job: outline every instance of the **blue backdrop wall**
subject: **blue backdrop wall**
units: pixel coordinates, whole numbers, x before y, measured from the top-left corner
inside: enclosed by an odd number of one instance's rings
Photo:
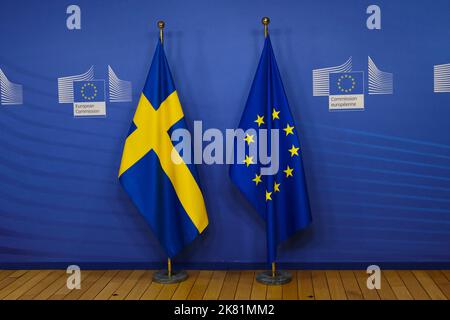
[[[63,266],[67,263],[104,267],[156,266],[165,260],[165,255],[152,233],[119,185],[117,175],[123,145],[151,60],[158,36],[156,20],[166,20],[165,49],[189,125],[195,120],[203,120],[203,128],[235,128],[239,121],[263,45],[262,15],[271,17],[270,34],[301,140],[314,222],[311,227],[286,242],[279,251],[279,260],[287,265],[313,267],[375,264],[412,266],[450,266],[450,93],[434,92],[434,65],[450,64],[450,1],[319,1],[315,0],[229,1],[33,1],[13,0],[0,3],[0,68],[4,76],[3,86],[22,85],[23,103],[8,105],[6,96],[0,110],[0,267]],[[176,258],[176,263],[192,267],[231,267],[254,266],[265,262],[265,225],[231,183],[224,165],[200,165],[199,170],[211,224],[206,232]],[[365,109],[356,111],[329,111],[328,97],[313,92],[313,70],[345,64],[351,57],[352,71],[364,71]],[[72,103],[59,103],[58,78],[86,73],[92,66],[96,79],[105,79],[107,115],[101,118],[74,118]],[[132,102],[114,102],[108,89],[108,65],[119,78],[132,83]],[[381,74],[393,80],[393,93],[376,94],[376,85],[369,92],[368,65],[369,55],[378,69],[392,74]],[[366,25],[367,7],[375,3],[381,10],[381,30],[370,30]],[[81,30],[68,30],[66,8],[75,3],[81,10]]]

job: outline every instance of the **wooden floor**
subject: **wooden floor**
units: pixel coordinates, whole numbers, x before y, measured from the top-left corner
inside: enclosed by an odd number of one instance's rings
[[[285,286],[265,286],[255,281],[255,271],[189,271],[189,279],[180,284],[162,285],[151,281],[153,271],[143,270],[132,270],[82,271],[81,290],[69,290],[66,286],[67,274],[62,270],[22,270],[16,271],[0,270],[0,299],[12,300],[16,299],[55,300],[63,299],[67,300],[78,299],[88,300],[157,299],[199,300],[204,299],[258,299],[291,299],[312,300],[335,299],[339,300],[352,299],[369,299],[374,300],[383,299],[437,299],[446,300],[450,299],[450,270],[411,270],[382,271],[381,290],[368,290],[366,286],[367,274],[363,271],[338,271],[334,270],[292,271],[293,281]]]

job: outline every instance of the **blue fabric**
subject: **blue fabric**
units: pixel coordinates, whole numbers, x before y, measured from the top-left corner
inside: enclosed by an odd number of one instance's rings
[[[164,51],[163,46],[159,40],[154,54],[149,72],[144,86],[143,93],[150,102],[156,111],[162,102],[175,90],[175,88],[172,77],[166,57]],[[154,83],[157,78],[158,82]]]
[[[134,122],[133,120],[130,126],[130,128],[128,132],[127,136],[131,135],[137,128],[136,124]]]
[[[191,242],[198,234],[197,230],[190,219],[179,200],[171,183],[160,165],[159,160],[153,149],[133,166],[121,175],[120,182],[140,212],[148,223],[167,253],[169,257],[173,257],[182,250],[184,246]]]
[[[230,176],[232,180],[265,221],[266,219],[268,263],[276,261],[276,253],[278,244],[286,239],[298,230],[307,227],[311,221],[310,207],[305,180],[301,149],[299,149],[299,156],[292,156],[288,150],[293,145],[300,147],[297,132],[298,128],[294,127],[293,134],[286,135],[284,129],[286,125],[295,126],[279,72],[269,37],[267,37],[258,67],[242,117],[238,128],[245,130],[252,128],[258,130],[258,125],[255,121],[258,115],[264,115],[264,122],[259,129],[279,129],[279,170],[276,174],[268,176],[262,176],[262,182],[257,185],[253,181],[255,174],[259,174],[262,166],[259,162],[253,165],[247,166],[238,160],[230,168]],[[288,166],[293,169],[293,177],[287,177],[283,171]],[[279,119],[272,120],[272,113],[274,107],[279,112]],[[265,201],[266,190],[271,191],[273,200]],[[280,192],[274,192],[273,185],[275,181],[280,184]],[[268,143],[270,147],[270,133]]]

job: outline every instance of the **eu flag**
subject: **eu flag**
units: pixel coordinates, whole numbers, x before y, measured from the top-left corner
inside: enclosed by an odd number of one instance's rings
[[[355,71],[357,72],[352,72],[330,73],[329,75],[330,91],[330,95],[349,95],[362,94],[364,93],[363,72]]]
[[[170,132],[175,129],[180,128],[186,129],[185,119],[171,75],[162,44],[158,41],[157,47],[151,65],[150,70],[125,142],[119,173],[119,180],[133,202],[149,224],[167,253],[169,257],[173,257],[208,226],[208,218],[195,167],[185,163],[179,153],[175,150],[170,137]]]
[[[306,185],[302,160],[302,151],[298,136],[298,132],[292,117],[285,92],[275,58],[269,36],[266,36],[264,47],[244,111],[240,121],[239,128],[245,130],[254,130],[259,133],[259,139],[261,139],[261,129],[272,130],[279,130],[279,141],[271,141],[267,138],[268,150],[272,152],[271,156],[273,160],[278,158],[280,170],[264,176],[262,170],[264,165],[254,159],[254,155],[245,154],[245,159],[237,162],[230,167],[230,178],[266,222],[267,236],[268,263],[275,262],[277,246],[297,231],[304,228],[310,224],[311,220],[310,208]],[[256,143],[256,139],[249,134],[245,134],[246,149],[250,150],[251,144]],[[277,142],[279,155],[275,154],[275,150],[269,146]],[[257,149],[261,149],[260,143]],[[270,133],[266,135],[271,138]]]
[[[93,80],[89,81],[73,81],[74,102],[94,102],[105,101],[105,85],[104,80]]]

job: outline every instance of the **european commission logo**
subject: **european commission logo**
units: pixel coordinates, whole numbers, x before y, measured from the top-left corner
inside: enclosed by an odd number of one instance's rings
[[[84,73],[76,75],[62,77],[58,78],[58,100],[60,104],[73,104],[73,113],[75,117],[106,116],[106,102],[105,81],[101,79],[94,80],[94,67],[92,67]],[[108,65],[108,91],[110,103],[132,102],[132,85],[130,81],[123,80],[119,78],[110,65]]]
[[[312,73],[313,79],[313,96],[329,96],[329,110],[364,110],[364,94],[365,86],[364,71],[352,71],[352,56],[347,61],[340,65],[332,67],[314,69]],[[383,71],[378,68],[372,58],[368,56],[368,95],[388,95],[393,94],[393,74],[388,72]]]
[[[333,110],[348,109],[364,109],[364,91],[363,78],[364,76],[363,72],[342,72],[340,73],[329,73],[329,80],[330,85],[329,96],[329,108]]]
[[[23,89],[22,85],[11,82],[7,77],[4,72],[0,68],[0,101],[1,105],[23,105]]]
[[[74,97],[74,115],[78,117],[79,116],[106,116],[105,88],[105,84],[104,80],[94,80],[90,81],[73,81]]]

